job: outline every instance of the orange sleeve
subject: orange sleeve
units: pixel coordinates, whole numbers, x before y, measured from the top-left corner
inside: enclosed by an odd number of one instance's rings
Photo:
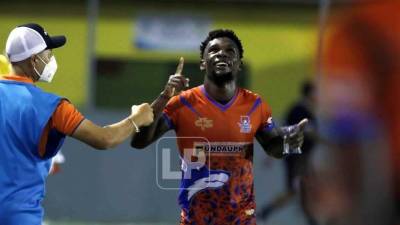
[[[258,129],[259,130],[270,130],[275,127],[275,125],[272,119],[272,113],[271,109],[267,103],[265,101],[261,100],[261,123]]]
[[[51,129],[55,128],[60,132],[66,135],[71,135],[75,130],[78,126],[84,119],[83,115],[68,101],[64,99],[60,103],[57,107],[52,116],[49,120],[44,129],[40,140],[39,147],[39,152],[40,156],[44,155],[46,150],[46,146],[48,139],[48,134]]]
[[[70,102],[66,100],[62,100],[55,111],[52,116],[52,128],[54,128],[58,130],[58,131],[67,135],[72,135],[75,130],[78,126],[84,119],[84,117]]]
[[[173,96],[169,101],[163,111],[163,116],[166,121],[167,122],[169,127],[172,129],[177,126],[178,110],[176,110],[180,107],[180,103],[179,96]]]

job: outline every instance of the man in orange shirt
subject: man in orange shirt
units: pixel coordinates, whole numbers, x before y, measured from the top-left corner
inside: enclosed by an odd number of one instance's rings
[[[393,224],[392,217],[392,209],[393,199],[397,205],[397,211],[395,215],[399,218],[400,200],[400,121],[400,2],[389,0],[366,0],[364,1],[354,1],[345,8],[340,8],[331,18],[323,44],[322,65],[322,74],[319,84],[319,102],[322,137],[330,143],[321,151],[317,151],[314,162],[315,172],[311,179],[310,201],[317,217],[329,220],[334,224]]]
[[[62,145],[66,135],[73,137],[97,149],[106,149],[111,148],[119,144],[139,130],[139,127],[150,124],[153,120],[153,113],[151,108],[147,103],[132,107],[131,115],[117,123],[101,127],[84,118],[82,114],[66,99],[43,91],[33,83],[39,81],[51,82],[57,69],[57,64],[52,49],[63,46],[67,39],[63,36],[51,37],[39,24],[24,24],[13,29],[9,35],[6,45],[6,52],[12,67],[11,73],[3,77],[0,81],[0,128],[1,132],[0,143],[0,225],[41,225],[43,216],[43,210],[41,203],[43,199],[45,180],[49,172],[52,157],[56,155]]]
[[[156,101],[152,105],[155,111],[155,121],[150,126],[145,128],[132,139],[131,146],[138,148],[142,148],[148,145],[169,130],[174,129],[177,136],[180,157],[182,158],[182,176],[179,197],[179,203],[182,209],[180,224],[185,225],[193,224],[200,225],[224,225],[228,224],[247,225],[256,225],[255,200],[253,188],[253,138],[257,139],[268,154],[279,158],[283,156],[283,140],[285,136],[289,149],[296,149],[302,145],[305,120],[296,125],[281,129],[275,126],[273,122],[270,108],[257,94],[245,89],[238,87],[236,82],[242,63],[243,49],[240,40],[232,30],[212,30],[201,45],[201,58],[200,69],[205,72],[204,84],[180,93],[183,88],[188,85],[188,80],[181,74],[183,66],[183,58],[179,63],[176,74],[171,76],[164,90]]]

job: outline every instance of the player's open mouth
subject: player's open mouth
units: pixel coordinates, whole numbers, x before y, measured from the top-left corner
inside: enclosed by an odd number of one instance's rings
[[[220,69],[224,69],[230,66],[230,64],[229,63],[220,61],[221,62],[218,62],[214,63],[214,65],[215,67]]]

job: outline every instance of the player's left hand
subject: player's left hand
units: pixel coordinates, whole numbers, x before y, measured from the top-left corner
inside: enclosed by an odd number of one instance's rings
[[[304,129],[308,122],[308,119],[304,119],[299,122],[300,123],[287,127],[291,129],[285,129],[288,130],[283,132],[289,132],[286,134],[288,137],[288,142],[291,149],[294,149],[299,147],[301,148],[303,144],[304,140]]]

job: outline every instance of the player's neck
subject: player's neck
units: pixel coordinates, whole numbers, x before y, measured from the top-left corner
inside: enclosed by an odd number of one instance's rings
[[[234,80],[221,86],[218,86],[211,81],[206,78],[204,82],[204,87],[207,94],[215,100],[221,103],[225,103],[230,101],[234,96],[236,92],[237,88],[236,82]]]

